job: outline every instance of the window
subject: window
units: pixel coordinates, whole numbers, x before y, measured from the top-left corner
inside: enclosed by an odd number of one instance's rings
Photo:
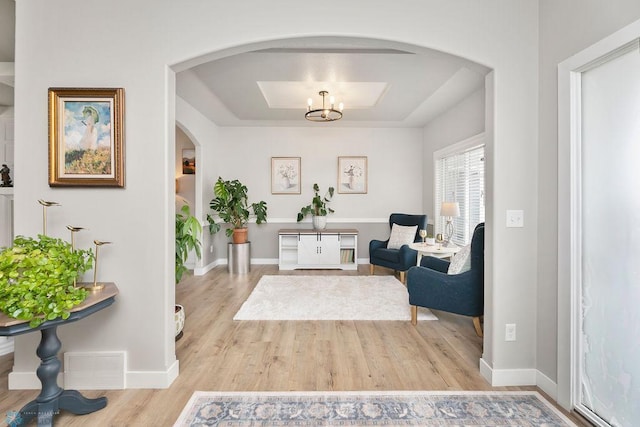
[[[434,210],[435,224],[435,232],[444,234],[446,219],[440,215],[440,208],[443,202],[458,202],[461,216],[453,218],[454,232],[451,240],[458,245],[465,245],[469,243],[474,229],[477,224],[485,220],[484,190],[484,151],[483,134],[434,153],[435,186],[434,190],[435,200]]]

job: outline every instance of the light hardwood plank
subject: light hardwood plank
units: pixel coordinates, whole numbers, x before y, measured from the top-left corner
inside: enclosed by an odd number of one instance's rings
[[[348,321],[232,321],[233,317],[262,276],[267,274],[310,275],[370,275],[368,266],[360,266],[358,271],[348,272],[325,270],[313,270],[280,272],[274,265],[254,265],[250,274],[230,276],[224,267],[216,268],[204,276],[188,278],[177,286],[176,299],[186,310],[186,324],[183,338],[175,344],[181,374],[167,390],[115,390],[82,392],[89,397],[106,396],[109,401],[107,408],[92,414],[78,417],[64,412],[55,419],[58,426],[171,426],[195,390],[244,391],[459,390],[531,390],[535,387],[492,388],[479,374],[478,363],[482,353],[482,339],[477,336],[470,318],[435,311],[439,321],[421,321],[414,327],[410,322]],[[37,391],[7,391],[7,377],[13,366],[13,355],[0,356],[0,414],[19,409],[37,395]],[[376,268],[376,275],[393,274],[391,270]]]

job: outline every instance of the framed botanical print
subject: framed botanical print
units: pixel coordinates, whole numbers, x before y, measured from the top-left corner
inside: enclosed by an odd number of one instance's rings
[[[301,194],[301,157],[272,157],[271,172],[271,194]]]
[[[368,174],[367,165],[367,157],[346,156],[338,157],[338,193],[365,194],[367,193],[367,178]]]
[[[123,139],[124,101],[124,88],[49,88],[49,185],[53,187],[58,186],[79,186],[124,187],[124,143]]]

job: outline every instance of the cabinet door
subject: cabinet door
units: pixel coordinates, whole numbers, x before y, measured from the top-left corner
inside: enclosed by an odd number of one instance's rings
[[[338,235],[328,235],[319,233],[310,235],[301,235],[298,245],[298,264],[303,265],[328,265],[339,264],[340,260],[340,256]]]

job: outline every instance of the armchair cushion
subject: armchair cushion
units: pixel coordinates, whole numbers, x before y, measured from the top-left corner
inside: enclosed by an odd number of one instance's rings
[[[447,273],[450,274],[459,274],[470,270],[471,266],[471,253],[470,255],[471,248],[469,244],[460,250],[453,258],[449,266]]]
[[[415,237],[418,226],[405,226],[394,223],[392,226],[390,237],[387,245],[387,249],[399,249],[403,246],[414,242]]]
[[[378,259],[387,261],[393,263],[398,263],[400,260],[400,251],[399,251],[395,249],[381,248],[376,251],[376,256]]]

